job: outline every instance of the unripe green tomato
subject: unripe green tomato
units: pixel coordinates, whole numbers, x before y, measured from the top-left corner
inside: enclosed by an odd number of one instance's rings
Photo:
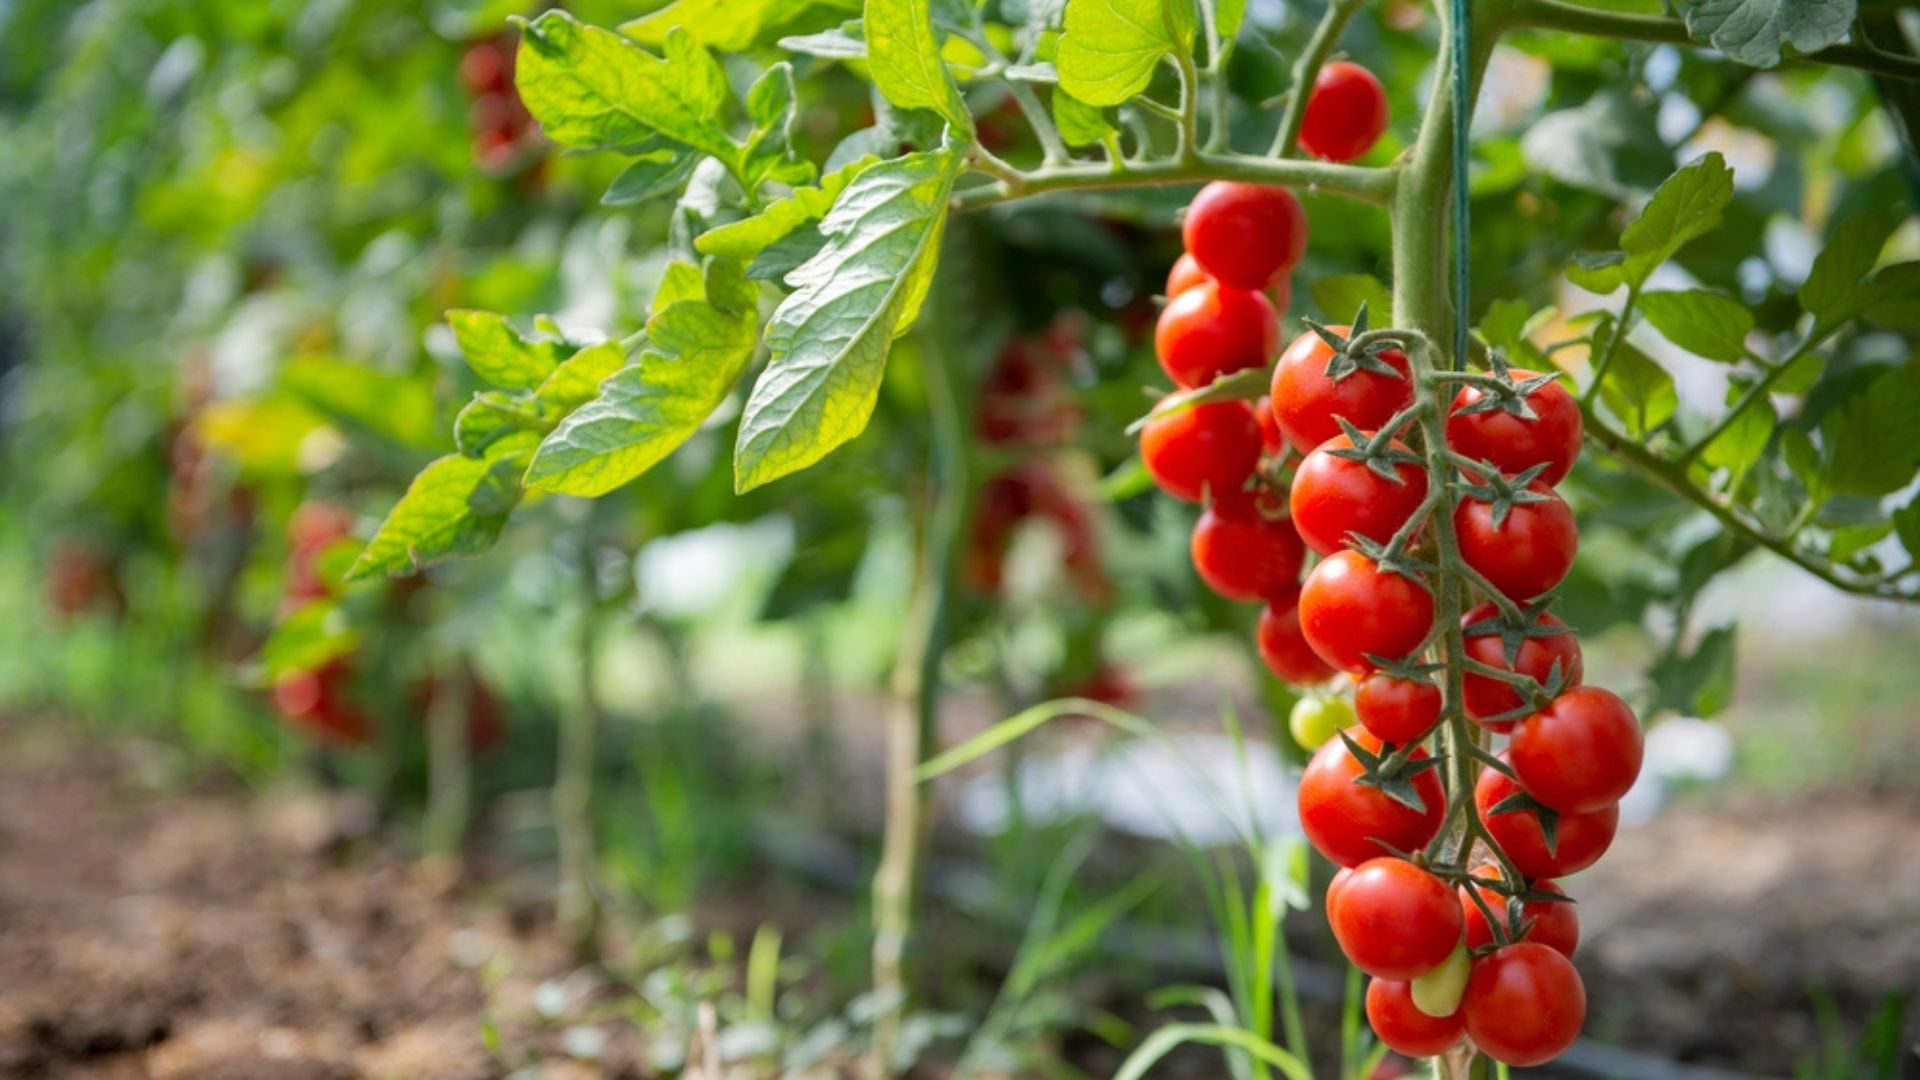
[[[1357,720],[1351,701],[1345,697],[1309,695],[1297,701],[1289,714],[1289,730],[1296,741],[1307,750],[1315,750],[1332,738],[1338,731],[1352,726]]]
[[[1413,980],[1411,984],[1411,998],[1416,1008],[1430,1016],[1441,1018],[1452,1016],[1459,1008],[1471,971],[1471,958],[1463,942],[1457,945],[1447,959],[1433,969]]]

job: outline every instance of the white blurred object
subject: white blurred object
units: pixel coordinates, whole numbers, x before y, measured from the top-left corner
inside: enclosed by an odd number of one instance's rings
[[[1734,753],[1732,737],[1722,724],[1712,721],[1675,716],[1655,725],[1646,735],[1643,773],[1655,775],[1664,781],[1714,782],[1725,778],[1731,770]]]
[[[1014,777],[1025,819],[1038,823],[1056,822],[1081,814],[1096,815],[1115,829],[1140,836],[1214,846],[1238,842],[1253,826],[1266,836],[1298,835],[1295,777],[1270,745],[1251,741],[1238,745],[1223,735],[1184,734],[1157,741],[1133,740],[1106,749],[1077,744],[1058,752],[1033,756],[1022,762]],[[964,783],[956,794],[952,809],[963,827],[980,834],[999,833],[1013,821],[1013,804],[1003,775],[994,773],[977,776]]]

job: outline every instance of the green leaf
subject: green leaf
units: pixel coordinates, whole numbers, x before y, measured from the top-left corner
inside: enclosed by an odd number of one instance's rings
[[[1247,0],[1201,0],[1213,4],[1215,29],[1218,37],[1226,49],[1230,49],[1244,21],[1247,7]]]
[[[888,350],[894,337],[910,323],[930,284],[948,209],[949,196],[962,159],[956,151],[946,149],[907,156],[870,167],[849,184],[819,226],[827,246],[787,277],[793,289],[772,316],[766,338],[773,357],[753,388],[740,425],[735,454],[735,487],[743,492],[812,464],[864,429],[875,404]]]
[[[764,249],[825,215],[835,200],[853,179],[879,160],[867,155],[825,175],[817,186],[796,189],[791,195],[768,205],[758,214],[706,231],[695,240],[695,249],[704,254],[744,260],[752,259]]]
[[[1769,68],[1777,66],[1783,58],[1783,48],[1788,45],[1803,55],[1843,42],[1857,13],[1855,0],[1675,0],[1692,38],[1718,49],[1734,61],[1754,67]]]
[[[739,151],[722,126],[721,112],[728,95],[725,77],[717,62],[684,31],[667,33],[664,58],[654,56],[635,43],[608,30],[583,24],[564,12],[551,9],[525,25],[514,78],[525,106],[539,122],[546,137],[563,146],[581,149],[615,148],[643,144],[656,134],[728,162],[735,161]]]
[[[1063,89],[1056,88],[1051,95],[1051,113],[1062,138],[1070,147],[1081,147],[1101,143],[1118,132],[1101,109],[1081,101]]]
[[[1771,403],[1763,398],[1750,404],[1728,428],[1713,439],[1702,451],[1702,459],[1710,466],[1729,469],[1737,478],[1758,460],[1768,444],[1778,421]]]
[[[1703,358],[1728,362],[1738,361],[1746,356],[1745,340],[1754,327],[1754,318],[1750,308],[1722,294],[1700,289],[1661,291],[1643,293],[1639,299],[1640,310],[1650,324],[1675,345]]]
[[[780,46],[791,52],[830,59],[857,59],[866,57],[863,22],[856,19],[847,22],[836,28],[813,34],[785,37],[779,40]]]
[[[618,370],[599,385],[598,395],[569,414],[541,444],[525,476],[529,487],[585,497],[601,496],[635,479],[689,439],[727,396],[753,356],[757,342],[757,289],[743,279],[737,262],[717,259],[703,280],[691,264],[677,263],[670,268],[647,325],[648,345],[636,363]],[[687,292],[687,277],[699,283],[697,292]]]
[[[1371,275],[1362,273],[1353,273],[1327,276],[1315,279],[1310,286],[1310,292],[1316,306],[1330,319],[1343,323],[1349,321],[1364,303],[1370,312],[1385,313],[1392,311],[1392,297],[1385,285]]]
[[[1829,460],[1827,479],[1833,494],[1880,497],[1902,489],[1914,478],[1916,466],[1920,466],[1920,439],[1915,439],[1915,418],[1920,418],[1920,364],[1909,362],[1880,375],[1821,418],[1819,429]]]
[[[676,191],[691,177],[702,156],[691,150],[678,149],[667,151],[657,151],[638,158],[617,176],[602,197],[601,204],[611,206],[636,205]]]
[[[559,365],[565,347],[559,342],[528,340],[518,333],[504,316],[484,311],[457,309],[448,312],[447,318],[463,354],[473,371],[487,383],[505,390],[533,390],[548,378]]]
[[[1628,434],[1636,438],[1643,437],[1671,418],[1678,407],[1678,396],[1672,377],[1655,361],[1623,340],[1615,349],[1613,359],[1600,388],[1602,400],[1626,425]],[[1601,334],[1595,333],[1595,349],[1605,348]],[[1618,327],[1609,321],[1607,332],[1614,332]]]
[[[1653,271],[1687,243],[1717,228],[1733,193],[1733,175],[1718,152],[1708,154],[1680,168],[1660,186],[1637,219],[1622,232],[1620,253],[1583,263],[1579,259],[1567,275],[1577,286],[1605,294],[1622,285],[1639,288]]]
[[[1920,262],[1906,262],[1885,267],[1875,275],[1871,296],[1864,314],[1868,320],[1888,327],[1920,333]]]
[[[1875,210],[1867,210],[1845,219],[1835,227],[1798,292],[1800,302],[1822,327],[1831,327],[1855,317],[1871,303],[1873,290],[1868,277],[1898,222],[1892,217]]]
[[[620,32],[646,45],[661,45],[673,29],[683,29],[703,47],[726,53],[740,53],[771,42],[782,36],[831,26],[859,11],[857,0],[675,0],[649,14],[620,25]]]
[[[457,448],[467,457],[479,457],[498,440],[516,431],[531,431],[542,434],[551,429],[562,414],[535,402],[530,395],[517,395],[497,390],[477,393],[455,418],[454,433]]]
[[[1056,59],[1061,87],[1085,103],[1100,107],[1118,105],[1142,93],[1149,86],[1155,67],[1170,54],[1190,55],[1198,17],[1193,0],[1069,0],[1065,14],[1065,33],[1059,42]]]
[[[349,580],[404,573],[445,557],[477,553],[491,546],[521,494],[520,476],[540,439],[534,432],[520,432],[497,440],[480,459],[457,454],[440,458],[424,468],[390,512],[347,576]]]
[[[1914,562],[1920,562],[1920,496],[1916,496],[1905,506],[1895,511],[1891,517],[1892,525],[1902,544]]]
[[[281,386],[329,418],[409,449],[435,451],[445,447],[445,439],[430,383],[425,376],[402,375],[328,357],[304,356],[290,361],[281,373]]]
[[[1824,457],[1807,432],[1799,428],[1788,428],[1782,435],[1781,452],[1789,468],[1807,491],[1809,500],[1817,506],[1823,504],[1830,492],[1826,474]]]
[[[928,109],[940,114],[956,131],[971,135],[974,124],[943,61],[939,39],[935,36],[926,4],[912,0],[865,0],[864,25],[869,66],[875,87],[895,106],[908,109]]]
[[[1892,533],[1894,527],[1889,521],[1876,524],[1847,526],[1833,529],[1828,547],[1828,558],[1837,563],[1851,562],[1855,557]]]
[[[276,679],[291,673],[316,669],[355,650],[359,643],[359,636],[334,600],[322,599],[305,603],[277,622],[261,649],[262,666],[268,679]]]
[[[1312,1080],[1312,1073],[1299,1058],[1248,1030],[1223,1024],[1173,1023],[1158,1028],[1131,1053],[1115,1074],[1115,1080],[1142,1080],[1160,1060],[1182,1045],[1189,1043],[1218,1046],[1240,1051],[1279,1070],[1289,1080]]]
[[[1656,691],[1657,707],[1700,718],[1710,718],[1724,710],[1731,700],[1734,682],[1735,640],[1733,626],[1715,627],[1704,634],[1695,648],[1689,653],[1671,652],[1661,658],[1648,673]]]
[[[570,409],[593,399],[601,382],[625,365],[625,350],[618,341],[609,341],[581,349],[559,366],[534,393],[539,401],[564,409]]]

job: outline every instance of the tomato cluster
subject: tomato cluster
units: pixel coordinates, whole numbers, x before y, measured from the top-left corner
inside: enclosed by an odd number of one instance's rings
[[[284,720],[291,726],[322,742],[344,745],[361,745],[372,739],[373,724],[354,696],[354,668],[350,657],[336,657],[316,667],[282,674],[272,686],[272,700]],[[352,536],[353,517],[346,509],[323,501],[303,502],[292,515],[287,526],[289,552],[286,567],[282,609],[285,614],[328,597],[331,589],[320,571],[321,556],[329,547]]]
[[[462,56],[459,68],[460,80],[472,101],[468,121],[474,133],[473,151],[475,162],[491,173],[506,173],[520,161],[533,131],[532,118],[519,97],[514,84],[514,44],[511,35],[498,35],[473,42]]]

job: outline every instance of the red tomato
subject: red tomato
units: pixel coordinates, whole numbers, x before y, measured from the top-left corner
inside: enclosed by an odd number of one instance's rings
[[[1302,686],[1324,682],[1335,674],[1335,670],[1324,662],[1306,641],[1301,631],[1295,596],[1277,598],[1262,609],[1256,629],[1256,643],[1259,654],[1270,671],[1285,682]]]
[[[1299,263],[1307,242],[1307,219],[1297,199],[1285,188],[1249,183],[1217,181],[1204,185],[1188,206],[1182,230],[1185,247],[1207,274],[1221,282],[1243,289],[1259,289],[1268,286],[1276,276]]]
[[[1426,587],[1414,578],[1381,569],[1377,563],[1358,552],[1346,549],[1330,556],[1317,565],[1305,580],[1299,603],[1301,628],[1308,642],[1321,657],[1338,669],[1361,674],[1375,670],[1369,654],[1395,660],[1406,657],[1426,639],[1433,617],[1433,597]]]
[[[1314,157],[1336,162],[1348,162],[1364,156],[1374,145],[1387,126],[1389,117],[1387,98],[1382,84],[1368,69],[1348,61],[1337,61],[1324,65],[1317,75],[1306,105],[1299,137],[1299,146]]]
[[[1429,1016],[1414,1004],[1410,981],[1374,978],[1369,983],[1365,1001],[1368,1020],[1376,1035],[1387,1047],[1401,1054],[1419,1058],[1438,1056],[1458,1044],[1465,1034],[1464,1020],[1459,1013],[1441,1018]]]
[[[1576,400],[1559,382],[1545,385],[1526,398],[1537,419],[1527,420],[1500,409],[1461,416],[1460,410],[1482,399],[1484,391],[1465,385],[1455,396],[1446,428],[1447,441],[1454,450],[1472,459],[1491,462],[1505,474],[1514,475],[1544,461],[1549,467],[1537,478],[1545,484],[1556,485],[1567,476],[1579,451],[1584,426]],[[1535,377],[1536,373],[1513,369],[1509,373],[1516,382]]]
[[[1207,281],[1191,286],[1170,300],[1159,316],[1155,337],[1156,353],[1162,368],[1179,387],[1192,388],[1208,385],[1221,375],[1249,368],[1265,367],[1279,347],[1279,323],[1271,304],[1262,293]]]
[[[1531,879],[1562,877],[1593,865],[1608,849],[1617,831],[1619,814],[1617,803],[1590,813],[1558,813],[1556,848],[1549,852],[1536,813],[1529,811],[1490,812],[1494,806],[1523,789],[1519,784],[1493,768],[1483,769],[1475,788],[1475,805],[1494,840],[1520,873]]]
[[[1442,695],[1439,687],[1432,682],[1404,679],[1381,672],[1376,672],[1359,681],[1356,687],[1354,705],[1359,722],[1380,739],[1397,745],[1416,741],[1429,732],[1438,721],[1442,708]]]
[[[1195,405],[1148,421],[1141,435],[1141,454],[1146,467],[1160,488],[1178,499],[1201,503],[1210,492],[1215,498],[1226,498],[1240,491],[1257,466],[1261,447],[1259,427],[1250,407],[1244,402],[1232,401]]]
[[[1529,1066],[1545,1063],[1568,1049],[1579,1035],[1586,1013],[1586,998],[1582,982],[1570,959],[1543,944],[1523,942],[1506,946],[1476,960],[1460,1008],[1468,1035],[1483,1053],[1508,1065]]]
[[[1437,835],[1444,813],[1444,797],[1438,776],[1430,768],[1414,778],[1413,785],[1424,807],[1420,811],[1395,800],[1377,788],[1356,783],[1363,766],[1337,737],[1316,751],[1301,777],[1298,792],[1298,808],[1302,829],[1312,846],[1330,860],[1345,867],[1356,867],[1387,852],[1375,840],[1406,852],[1421,849]],[[1350,733],[1355,742],[1370,752],[1379,753],[1383,743],[1365,730]],[[1426,758],[1425,750],[1417,748],[1409,757],[1415,760]],[[1343,906],[1351,878],[1339,890]]]
[[[1286,447],[1285,440],[1279,429],[1271,408],[1270,397],[1262,396],[1254,405],[1255,416],[1260,429],[1263,453],[1268,456],[1279,455]]]
[[[275,706],[289,724],[321,741],[345,745],[363,744],[370,739],[371,727],[366,717],[352,700],[350,667],[345,660],[336,659],[319,668],[284,675],[273,684],[272,693]]]
[[[1441,964],[1461,941],[1463,918],[1457,898],[1444,882],[1424,868],[1399,857],[1376,857],[1354,868],[1352,876],[1342,885],[1339,905],[1330,912],[1333,933],[1343,952],[1360,970],[1378,978],[1412,980]]]
[[[1281,354],[1269,389],[1276,420],[1290,443],[1303,454],[1342,433],[1335,416],[1343,417],[1360,430],[1377,430],[1414,399],[1407,356],[1397,349],[1381,353],[1381,359],[1402,374],[1398,378],[1360,369],[1337,381],[1324,373],[1334,350],[1311,330],[1294,339]],[[1327,328],[1336,335],[1348,334],[1350,327],[1333,325]]]
[[[471,45],[461,58],[459,69],[460,78],[470,94],[502,93],[511,89],[513,80],[513,56],[510,49],[497,40],[487,40]]]
[[[1165,288],[1164,295],[1169,299],[1177,297],[1190,288],[1213,280],[1200,266],[1191,253],[1183,252],[1170,269]]]
[[[1191,536],[1190,551],[1195,569],[1210,588],[1227,599],[1249,601],[1291,598],[1296,592],[1305,550],[1291,522],[1274,508],[1261,505],[1267,500],[1243,496],[1216,501],[1199,519]]]
[[[1599,811],[1617,802],[1634,785],[1643,760],[1643,734],[1631,709],[1617,695],[1598,687],[1582,686],[1563,692],[1547,707],[1517,724],[1508,752],[1521,784],[1541,803],[1557,810],[1577,813]]]
[[[1469,634],[1465,640],[1466,656],[1489,666],[1515,671],[1544,684],[1557,662],[1568,686],[1579,685],[1584,673],[1581,649],[1573,632],[1526,638],[1521,644],[1514,665],[1507,665],[1503,641],[1496,631]],[[1468,673],[1463,681],[1463,705],[1467,714],[1494,731],[1509,732],[1520,718],[1488,724],[1484,718],[1498,716],[1519,708],[1526,703],[1516,689],[1490,677]],[[1463,619],[1463,627],[1498,619],[1500,612],[1492,602],[1477,605]],[[1561,621],[1550,614],[1542,614],[1537,624],[1546,627],[1565,627]]]
[[[1414,513],[1429,492],[1425,470],[1411,463],[1397,463],[1393,470],[1399,482],[1384,477],[1363,462],[1341,457],[1334,452],[1352,449],[1353,441],[1342,433],[1309,452],[1296,471],[1290,499],[1293,518],[1303,540],[1319,554],[1329,555],[1344,548],[1349,534],[1356,534],[1384,545]],[[1390,441],[1392,449],[1404,451],[1409,448],[1397,440]]]
[[[1340,892],[1353,873],[1353,868],[1345,866],[1339,866],[1330,880],[1325,893],[1324,909],[1331,922]]]
[[[1559,901],[1530,900],[1523,904],[1522,922],[1531,923],[1523,940],[1545,945],[1570,958],[1576,950],[1579,938],[1579,922],[1575,903]],[[1469,948],[1477,949],[1492,944],[1495,938],[1485,916],[1469,895],[1467,886],[1460,886],[1458,892],[1463,913],[1465,941]],[[1487,886],[1472,885],[1497,919],[1505,920],[1508,898]],[[1532,889],[1564,895],[1563,891],[1550,879],[1531,882]],[[1475,876],[1485,878],[1498,877],[1499,871],[1488,865],[1475,871]]]
[[[1500,526],[1493,525],[1492,505],[1468,496],[1454,510],[1454,526],[1461,557],[1505,595],[1517,601],[1531,600],[1557,586],[1571,569],[1578,546],[1577,527],[1571,510],[1551,488],[1537,481],[1527,486],[1529,491],[1547,496],[1544,502],[1513,504]]]

